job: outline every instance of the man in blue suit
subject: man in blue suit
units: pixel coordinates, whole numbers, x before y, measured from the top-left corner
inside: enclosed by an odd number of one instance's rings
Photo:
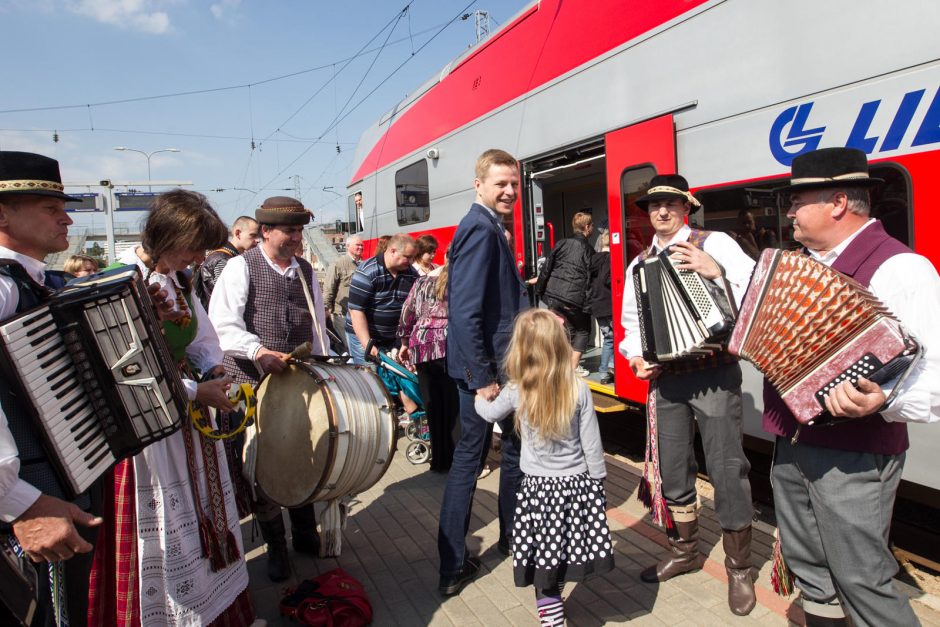
[[[477,575],[480,561],[468,555],[465,540],[468,530],[472,503],[484,448],[487,444],[488,425],[474,410],[474,397],[479,391],[490,401],[499,394],[500,364],[509,342],[514,318],[527,304],[525,287],[516,269],[514,256],[505,236],[501,218],[511,215],[519,192],[520,179],[517,161],[505,151],[492,149],[483,153],[477,161],[475,175],[476,200],[457,228],[450,247],[449,314],[447,345],[448,374],[456,380],[459,389],[461,433],[444,493],[439,523],[440,593],[446,596],[455,595]],[[509,556],[516,493],[521,477],[519,466],[519,443],[510,417],[502,423],[503,438],[499,496],[500,552]]]

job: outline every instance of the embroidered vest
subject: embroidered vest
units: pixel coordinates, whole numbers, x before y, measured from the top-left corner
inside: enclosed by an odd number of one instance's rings
[[[738,359],[723,349],[721,352],[700,359],[688,360],[683,360],[675,362],[665,362],[660,365],[664,373],[678,374],[696,372],[737,363]],[[712,232],[705,230],[692,228],[687,242],[704,251],[704,245],[706,240]],[[639,262],[643,261],[654,254],[655,247],[650,246],[639,255]]]
[[[907,428],[904,422],[887,422],[878,413],[864,418],[848,420],[829,425],[813,426],[802,426],[797,442],[828,448],[885,455],[898,455],[909,447]],[[839,256],[831,267],[861,283],[867,287],[878,268],[894,255],[912,252],[908,247],[888,235],[880,222],[876,221],[860,233]],[[765,380],[763,427],[770,434],[790,438],[796,431],[798,424],[775,390]]]
[[[275,271],[263,257],[260,245],[243,254],[248,269],[249,281],[247,301],[243,315],[247,331],[258,336],[262,345],[270,350],[288,353],[304,342],[313,341],[312,318],[299,278],[290,279]],[[261,372],[253,360],[226,356],[224,362],[226,371],[238,383],[256,384],[261,376]],[[314,278],[312,266],[303,259],[297,259],[308,285],[312,289]]]
[[[9,428],[17,447],[20,464],[19,478],[34,486],[44,494],[65,500],[65,492],[50,463],[42,443],[39,428],[33,421],[24,403],[30,402],[19,395],[6,376],[0,378],[0,403],[7,418]],[[63,287],[70,275],[53,271],[45,271],[45,285],[40,285],[33,280],[22,266],[13,260],[0,260],[0,274],[12,280],[17,287],[18,297],[17,313],[25,312],[38,306],[51,295],[53,290]],[[73,502],[83,509],[89,509],[90,500],[87,494],[82,494]]]

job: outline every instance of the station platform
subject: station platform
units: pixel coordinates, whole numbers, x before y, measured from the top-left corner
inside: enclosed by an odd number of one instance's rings
[[[469,553],[480,556],[483,565],[479,576],[456,597],[445,598],[438,594],[437,522],[446,476],[429,472],[427,464],[411,465],[404,455],[407,439],[402,437],[389,471],[375,487],[359,495],[348,519],[340,557],[319,560],[291,552],[292,578],[276,585],[266,577],[266,554],[260,537],[252,538],[250,519],[242,522],[253,600],[258,616],[274,626],[298,624],[278,616],[278,602],[286,587],[339,566],[364,583],[374,610],[374,625],[459,625],[514,626],[537,625],[533,589],[513,586],[511,560],[497,553],[498,522],[497,517],[498,468],[478,483],[468,539]],[[720,532],[711,501],[704,499],[701,516],[702,548],[709,557],[704,569],[655,586],[639,580],[640,571],[666,554],[665,535],[650,523],[646,510],[635,497],[640,473],[627,458],[608,453],[606,484],[609,522],[616,552],[616,568],[610,573],[576,584],[567,584],[563,592],[569,625],[590,627],[609,624],[694,626],[727,625],[802,625],[802,613],[794,601],[775,594],[769,581],[774,528],[764,522],[755,522],[752,562],[759,572],[757,587],[758,605],[748,617],[737,617],[727,609],[727,592]],[[913,606],[923,625],[940,626],[940,600],[899,581],[897,587],[912,598]]]

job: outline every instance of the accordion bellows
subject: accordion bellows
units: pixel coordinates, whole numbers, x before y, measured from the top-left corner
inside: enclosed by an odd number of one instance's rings
[[[809,424],[831,418],[826,412],[824,399],[835,385],[847,378],[854,384],[861,376],[881,384],[911,369],[920,354],[920,347],[900,323],[872,293],[858,282],[799,252],[766,249],[758,260],[729,342],[729,352],[753,363],[776,390],[799,423]]]

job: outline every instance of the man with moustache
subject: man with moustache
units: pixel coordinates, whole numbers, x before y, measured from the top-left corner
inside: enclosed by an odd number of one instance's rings
[[[476,199],[454,234],[450,250],[450,281],[448,291],[449,320],[446,352],[448,373],[457,382],[459,394],[461,435],[456,447],[442,502],[438,535],[440,562],[439,592],[445,596],[455,595],[478,574],[481,561],[467,554],[466,541],[477,477],[481,471],[484,447],[489,443],[489,426],[474,410],[474,397],[479,392],[490,401],[497,396],[500,388],[500,363],[507,348],[516,314],[528,305],[525,286],[516,270],[515,260],[504,233],[502,218],[511,216],[519,191],[520,180],[518,165],[514,157],[503,150],[490,149],[477,159],[474,184]],[[509,555],[516,495],[521,477],[519,466],[520,444],[513,425],[513,417],[502,420],[502,459],[500,469],[499,507],[500,537],[497,548],[503,555]]]
[[[625,337],[619,347],[638,380],[656,380],[655,417],[651,429],[656,428],[662,493],[675,527],[666,531],[671,555],[641,573],[642,581],[653,584],[702,568],[706,557],[698,551],[698,498],[695,486],[697,467],[693,446],[696,423],[702,438],[709,476],[715,489],[716,513],[721,526],[727,576],[729,609],[738,616],[750,613],[756,602],[750,558],[752,505],[748,474],[750,466],[742,447],[741,371],[738,360],[725,351],[700,360],[652,364],[643,360],[633,270],[637,263],[669,247],[681,263],[676,267],[697,272],[704,280],[727,280],[738,303],[742,300],[755,262],[727,234],[694,229],[686,225],[686,216],[700,208],[684,177],[674,174],[653,176],[646,194],[635,201],[639,207],[647,210],[655,233],[652,244],[627,267],[622,314]]]
[[[940,417],[940,332],[934,320],[940,307],[940,278],[931,262],[888,235],[879,220],[872,218],[869,190],[884,181],[870,177],[865,152],[850,148],[824,148],[797,156],[792,163],[787,216],[792,222],[794,237],[811,257],[867,286],[921,343],[925,354],[903,383],[893,380],[880,385],[861,377],[856,387],[845,381],[834,388],[824,400],[830,415],[847,419],[831,425],[799,425],[775,391],[765,381],[764,400],[764,429],[776,437],[772,479],[782,555],[795,576],[808,626],[837,625],[919,625],[907,597],[897,591],[892,580],[899,568],[888,543],[891,514],[909,443],[906,422],[936,422]]]
[[[260,227],[261,241],[260,245],[229,261],[219,278],[210,303],[209,316],[218,333],[221,346],[226,354],[224,363],[226,372],[235,382],[256,385],[264,374],[281,372],[287,367],[286,358],[293,349],[305,342],[311,342],[314,354],[329,355],[325,329],[325,312],[321,292],[311,265],[296,254],[302,245],[303,230],[312,215],[298,200],[288,197],[273,197],[265,200],[254,216]],[[259,496],[252,506],[268,549],[267,574],[272,581],[284,581],[290,574],[286,542],[286,532],[280,507]],[[293,549],[299,552],[316,555],[320,544],[313,504],[288,509],[291,522]],[[313,304],[308,306],[308,295]]]
[[[88,602],[88,582],[92,561],[92,547],[101,519],[89,512],[93,497],[100,496],[97,486],[69,502],[44,450],[37,427],[32,421],[22,392],[18,392],[9,375],[4,373],[0,380],[0,542],[7,542],[11,534],[28,557],[35,562],[65,562],[65,581],[57,580],[57,585],[65,583],[66,607],[60,609],[65,618],[77,623],[85,621]],[[22,152],[0,151],[0,320],[36,307],[66,281],[60,274],[48,270],[44,261],[45,256],[68,249],[68,228],[72,221],[65,209],[65,203],[78,200],[63,193],[58,161],[41,155]],[[33,625],[56,625],[56,619],[47,567],[38,563],[39,602]],[[5,609],[0,603],[0,623],[4,617]],[[100,499],[95,497],[95,506],[100,507]]]

